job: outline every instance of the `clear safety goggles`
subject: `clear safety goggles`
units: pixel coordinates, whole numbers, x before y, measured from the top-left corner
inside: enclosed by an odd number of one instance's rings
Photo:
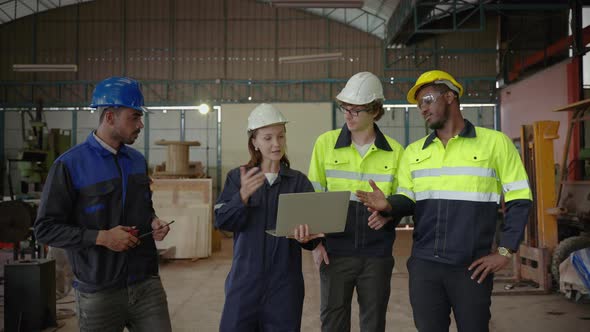
[[[417,106],[419,110],[423,111],[429,107],[438,100],[438,98],[443,94],[439,92],[432,92],[423,96],[419,99],[418,100]]]

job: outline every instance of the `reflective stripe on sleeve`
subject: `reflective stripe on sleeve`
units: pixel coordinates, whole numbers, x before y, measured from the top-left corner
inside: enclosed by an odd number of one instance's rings
[[[313,187],[316,192],[325,192],[326,190],[319,182],[311,181],[311,183]]]
[[[412,191],[405,188],[398,187],[397,192],[397,194],[403,194],[407,196],[411,199],[415,201],[416,199],[415,193]]]
[[[504,184],[503,187],[503,192],[506,193],[510,191],[517,190],[525,189],[529,189],[529,184],[527,180],[520,180],[522,181],[518,181]]]

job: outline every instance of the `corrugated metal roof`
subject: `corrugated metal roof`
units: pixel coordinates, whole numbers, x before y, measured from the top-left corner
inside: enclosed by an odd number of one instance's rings
[[[57,8],[71,5],[81,3],[93,1],[94,0],[3,0],[5,1],[0,0],[0,24],[4,24],[22,17]]]
[[[301,9],[342,23],[371,34],[383,39],[385,38],[387,22],[398,4],[400,0],[364,0],[363,8],[299,8]],[[4,24],[22,17],[57,8],[82,3],[89,2],[95,0],[0,0],[0,24]],[[259,0],[259,2],[265,2],[272,3],[272,0]]]
[[[361,8],[298,8],[315,14],[320,16],[325,17],[353,27],[362,31],[375,35],[381,39],[385,39],[387,23],[401,0],[365,0]],[[259,2],[264,2],[272,4],[273,0],[259,0]],[[314,1],[302,0],[313,3],[320,3],[323,1]]]

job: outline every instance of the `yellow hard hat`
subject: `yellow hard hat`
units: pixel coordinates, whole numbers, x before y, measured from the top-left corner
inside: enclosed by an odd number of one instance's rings
[[[461,97],[463,93],[463,89],[462,85],[457,82],[451,75],[446,72],[439,70],[434,70],[423,73],[418,79],[415,84],[409,91],[407,95],[407,99],[409,103],[413,104],[417,103],[416,97],[417,91],[425,85],[433,83],[436,84],[443,84],[447,85],[450,89],[454,91]]]

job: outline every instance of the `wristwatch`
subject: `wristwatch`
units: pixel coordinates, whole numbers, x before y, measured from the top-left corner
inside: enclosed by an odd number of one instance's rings
[[[510,249],[503,247],[498,247],[497,249],[499,254],[502,256],[509,258],[513,257],[512,256],[512,253]]]

